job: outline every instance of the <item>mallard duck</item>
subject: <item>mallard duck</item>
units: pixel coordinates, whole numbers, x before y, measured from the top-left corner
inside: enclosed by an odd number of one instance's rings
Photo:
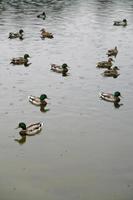
[[[99,68],[106,68],[110,69],[112,66],[112,61],[115,61],[111,58],[109,58],[108,61],[104,61],[98,62],[96,66]]]
[[[120,98],[118,98],[122,95],[121,94],[119,91],[115,91],[117,92],[113,92],[115,93],[113,94],[102,92],[99,93],[100,98],[101,98],[106,101],[116,103],[120,102]]]
[[[23,29],[20,29],[18,33],[9,32],[11,33],[9,33],[9,37],[8,38],[12,39],[16,38],[23,39],[23,33],[24,33]]]
[[[63,76],[66,76],[68,71],[68,66],[65,62],[63,65],[62,63],[62,66],[57,65],[55,64],[51,64],[51,70],[58,73],[62,73]]]
[[[116,45],[114,49],[112,49],[108,50],[107,55],[110,56],[115,56],[115,58],[118,53],[118,50]]]
[[[101,74],[105,76],[109,76],[110,77],[111,76],[115,78],[120,75],[117,70],[118,70],[120,69],[116,66],[112,68],[104,71],[104,72]]]
[[[32,136],[37,134],[42,130],[43,124],[43,123],[38,122],[40,123],[35,123],[28,126],[25,126],[27,125],[23,122],[21,122],[19,123],[17,128],[22,128],[22,130],[18,133],[22,136],[26,136],[24,135]]]
[[[114,24],[112,25],[119,26],[127,26],[127,21],[128,20],[124,19],[121,21],[114,21]]]
[[[45,107],[47,104],[48,103],[44,100],[49,98],[47,96],[46,94],[42,94],[42,95],[39,96],[41,97],[30,96],[28,97],[29,101],[30,102],[35,105],[37,106],[41,106]]]
[[[37,18],[42,18],[44,21],[46,18],[46,13],[44,12],[42,13],[38,15],[37,14]]]
[[[31,57],[27,54],[25,54],[24,57],[12,58],[10,63],[14,65],[20,65],[24,64],[26,66],[30,65],[28,63],[28,58]]]
[[[44,28],[40,30],[41,32],[41,37],[42,39],[49,38],[51,39],[54,38],[52,33],[48,32],[46,32]]]

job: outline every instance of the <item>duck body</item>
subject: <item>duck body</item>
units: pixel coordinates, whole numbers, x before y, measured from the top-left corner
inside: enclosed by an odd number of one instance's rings
[[[14,39],[16,38],[23,39],[23,34],[24,32],[21,28],[18,33],[9,32],[11,33],[9,33],[9,37],[7,38]]]
[[[38,15],[37,14],[37,18],[40,18],[44,20],[46,19],[46,13],[44,12],[42,13]]]
[[[51,39],[54,38],[53,34],[49,32],[45,31],[45,29],[41,29],[41,38],[43,39],[47,38]]]
[[[112,25],[119,26],[127,26],[127,21],[128,20],[124,19],[121,21],[114,21],[114,24]]]
[[[63,73],[61,74],[65,76],[66,75],[67,75],[68,70],[67,66],[68,68],[67,64],[64,63],[62,66],[54,64],[51,64],[51,70],[58,73]]]
[[[30,103],[32,103],[32,104],[37,106],[41,106],[45,107],[47,104],[48,103],[44,100],[47,98],[47,95],[43,94],[39,97],[38,97],[30,95],[28,98]]]
[[[96,67],[101,68],[106,68],[110,69],[112,67],[112,63],[113,59],[111,58],[109,58],[108,61],[102,61],[97,63]]]
[[[22,130],[18,133],[22,136],[27,136],[25,135],[29,136],[33,136],[37,134],[42,130],[43,124],[43,123],[38,122],[40,123],[35,123],[28,126],[24,125],[26,124],[22,122],[20,122],[17,128],[22,128]]]
[[[104,76],[110,77],[114,77],[114,78],[120,75],[117,70],[119,70],[118,67],[114,66],[116,67],[114,67],[111,69],[105,70],[103,73]]]
[[[118,53],[118,50],[116,46],[114,49],[112,49],[108,50],[107,55],[110,56],[115,56],[116,57]]]
[[[23,65],[28,65],[28,58],[31,57],[27,54],[25,54],[24,57],[12,58],[10,63],[14,65],[20,65],[25,64]]]
[[[120,92],[116,91],[114,94],[102,92],[99,93],[100,98],[104,100],[109,102],[116,103],[120,102],[120,100],[119,96],[121,96]]]

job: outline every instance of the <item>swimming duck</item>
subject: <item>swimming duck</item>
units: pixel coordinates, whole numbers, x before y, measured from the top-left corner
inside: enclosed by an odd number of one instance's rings
[[[52,33],[48,32],[46,32],[44,28],[40,30],[41,32],[41,37],[42,39],[49,38],[51,39],[54,38]]]
[[[115,78],[118,76],[119,76],[119,74],[117,70],[118,70],[120,69],[116,66],[112,68],[104,71],[102,74],[102,75],[107,76],[111,77],[109,76],[111,76]]]
[[[98,62],[96,66],[99,68],[106,68],[110,69],[112,66],[112,61],[115,61],[111,58],[109,58],[108,61],[104,61]]]
[[[23,39],[23,33],[24,33],[23,29],[20,29],[18,33],[9,32],[11,33],[9,33],[9,37],[8,38],[12,39],[16,38]]]
[[[44,12],[42,13],[38,15],[37,14],[37,18],[42,18],[44,21],[46,18],[46,13]]]
[[[127,26],[127,21],[128,20],[124,19],[121,21],[114,21],[114,24],[112,25],[119,26]]]
[[[21,122],[19,123],[17,128],[22,128],[22,130],[18,133],[22,136],[26,136],[25,135],[29,136],[33,136],[37,134],[42,130],[43,124],[43,123],[38,122],[40,123],[35,123],[28,126],[25,126],[27,125],[23,122]]]
[[[107,55],[110,56],[115,56],[115,58],[118,53],[118,50],[116,45],[114,49],[112,49],[108,50]]]
[[[62,66],[57,65],[55,64],[51,64],[51,70],[58,73],[62,73],[63,76],[66,76],[68,71],[68,66],[65,62],[63,65],[62,63]]]
[[[49,98],[47,96],[46,94],[42,94],[42,95],[39,96],[41,97],[30,96],[28,97],[29,101],[30,102],[35,105],[37,106],[41,106],[45,107],[47,104],[48,103],[44,100]]]
[[[100,98],[101,98],[106,101],[116,103],[120,102],[120,98],[118,98],[122,95],[121,94],[119,91],[115,91],[117,92],[114,92],[114,94],[107,93],[101,92],[99,94]]]
[[[10,63],[16,65],[20,65],[24,64],[26,66],[30,65],[28,63],[28,58],[31,57],[27,54],[25,54],[24,57],[12,58]]]

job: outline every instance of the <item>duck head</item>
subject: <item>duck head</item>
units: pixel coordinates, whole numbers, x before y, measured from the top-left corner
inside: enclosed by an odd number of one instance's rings
[[[48,99],[47,95],[45,94],[41,94],[40,99],[42,101],[46,99]]]
[[[44,32],[45,32],[47,31],[43,28],[39,31]]]
[[[115,67],[114,65],[113,70],[119,70],[119,69],[116,65]]]
[[[127,23],[127,20],[125,19],[122,20],[124,21],[122,22]]]
[[[17,128],[23,128],[21,129],[26,130],[26,124],[23,122],[21,122],[19,123]]]
[[[113,62],[114,61],[111,57],[110,59],[109,57],[108,62]]]
[[[62,63],[62,68],[65,69],[69,66],[65,63],[63,65]]]
[[[25,54],[24,57],[24,59],[30,58],[29,54]]]
[[[19,32],[19,34],[22,34],[24,32],[23,29],[20,29]]]
[[[114,97],[118,97],[122,95],[121,94],[119,91],[117,91],[114,93]]]

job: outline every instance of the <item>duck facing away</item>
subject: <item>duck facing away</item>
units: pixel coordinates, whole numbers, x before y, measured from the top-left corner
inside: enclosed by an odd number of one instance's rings
[[[25,135],[29,136],[33,136],[37,134],[42,130],[43,124],[43,123],[38,122],[40,123],[35,123],[28,126],[25,126],[27,125],[23,122],[21,122],[19,123],[17,128],[21,128],[22,130],[18,133],[22,136],[27,136]]]
[[[68,69],[68,65],[65,63],[63,64],[60,66],[61,65],[51,64],[51,70],[58,73],[62,73],[63,76],[67,76]]]
[[[119,103],[120,102],[120,98],[118,97],[121,97],[121,93],[119,91],[115,91],[117,92],[114,92],[114,94],[102,92],[99,93],[100,98],[106,101],[115,103]]]
[[[20,29],[18,33],[9,32],[11,33],[9,33],[9,37],[7,38],[14,39],[16,38],[23,39],[23,33],[24,33],[23,29]]]
[[[127,26],[127,21],[128,20],[124,19],[121,21],[114,21],[114,24],[112,25],[119,26]]]
[[[46,13],[44,12],[42,13],[38,15],[37,14],[37,18],[42,18],[44,21],[46,18]]]
[[[96,67],[101,68],[106,68],[110,69],[112,66],[112,61],[115,61],[111,58],[109,58],[108,61],[102,61],[97,63]]]
[[[117,78],[117,76],[121,75],[118,73],[119,68],[116,66],[112,68],[104,71],[102,74],[103,75],[108,77],[112,77]]]
[[[44,100],[48,99],[47,95],[46,94],[42,94],[42,95],[39,96],[41,97],[30,96],[28,97],[29,101],[30,102],[34,105],[39,106],[43,106],[44,108],[47,104],[48,103]]]
[[[20,65],[24,64],[26,66],[30,65],[30,63],[28,63],[28,58],[31,57],[27,54],[26,53],[23,57],[13,58],[11,60],[10,64],[16,65]]]
[[[110,56],[115,56],[116,57],[118,53],[118,50],[116,45],[114,49],[112,49],[108,50],[107,55]]]
[[[49,32],[47,32],[44,28],[42,29],[41,30],[41,37],[42,39],[49,38],[51,39],[54,38],[53,34]]]

